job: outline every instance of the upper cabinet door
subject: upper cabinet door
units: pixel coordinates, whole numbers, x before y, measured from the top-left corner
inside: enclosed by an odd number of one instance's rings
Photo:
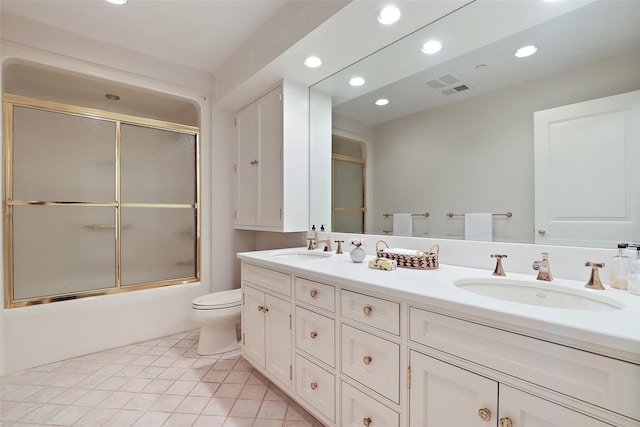
[[[257,192],[256,181],[256,163],[257,159],[256,138],[257,131],[256,126],[255,104],[251,104],[236,113],[235,121],[236,133],[236,149],[235,182],[236,187],[235,198],[235,217],[236,225],[248,225],[255,224],[256,220],[256,196]]]
[[[562,245],[608,247],[615,247],[616,243],[640,240],[640,169],[632,167],[632,160],[640,158],[640,90],[627,93],[551,109],[534,113],[535,137],[535,205],[536,243]]]

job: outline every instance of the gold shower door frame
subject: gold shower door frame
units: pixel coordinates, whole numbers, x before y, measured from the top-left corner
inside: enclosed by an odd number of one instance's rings
[[[4,93],[3,98],[3,184],[4,284],[5,308],[21,307],[93,296],[103,295],[196,282],[200,280],[201,227],[200,202],[201,198],[200,179],[200,137],[199,128],[191,126],[124,114],[36,99],[23,96]],[[14,107],[20,107],[114,122],[116,127],[115,156],[115,202],[96,202],[25,200],[13,200],[13,115]],[[53,206],[78,206],[111,207],[115,208],[115,225],[95,225],[96,229],[114,229],[115,247],[115,287],[57,294],[14,300],[13,277],[13,207],[30,205]],[[191,135],[195,138],[195,204],[122,203],[120,196],[120,142],[121,138],[120,131],[121,124],[125,124],[176,132]],[[121,208],[127,207],[186,209],[195,209],[195,276],[121,286]]]
[[[335,216],[336,212],[362,212],[362,232],[364,233],[366,229],[366,159],[333,153],[332,156],[332,218],[331,216],[332,221],[331,228],[332,231],[342,231],[340,230],[336,230],[335,221]],[[335,161],[339,161],[363,165],[362,166],[362,181],[363,185],[362,192],[362,207],[336,207],[335,198]]]

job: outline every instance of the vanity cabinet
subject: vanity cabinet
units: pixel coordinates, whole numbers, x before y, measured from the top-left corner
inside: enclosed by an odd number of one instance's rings
[[[490,379],[412,350],[410,354],[411,382],[409,397],[410,425],[424,426],[455,427],[462,426],[475,427],[484,427],[488,425],[503,427],[556,427],[577,426],[584,427],[611,426],[587,416]]]
[[[260,267],[243,260],[242,272],[245,301],[243,309],[244,357],[326,426],[443,427],[475,426],[514,427],[594,427],[601,426],[640,427],[640,410],[637,399],[640,394],[640,365],[562,344],[536,338],[470,320],[466,312],[442,312],[432,303],[393,295],[393,289],[386,293],[347,283],[315,280],[315,276],[301,277],[302,266],[292,269],[274,264],[273,268]],[[280,312],[271,325],[269,316],[274,311]],[[288,331],[287,318],[291,314],[293,331]],[[292,368],[293,380],[289,379],[289,364]]]
[[[309,182],[309,170],[308,89],[286,81],[234,114],[236,151],[235,174],[235,228],[257,230],[290,232],[308,230]]]
[[[252,266],[245,266],[243,270],[242,330],[243,344],[243,355],[251,362],[256,364],[265,371],[268,378],[288,388],[292,387],[293,372],[292,355],[292,336],[291,331],[292,313],[290,299],[272,294],[279,291],[290,294],[290,276],[270,270]]]

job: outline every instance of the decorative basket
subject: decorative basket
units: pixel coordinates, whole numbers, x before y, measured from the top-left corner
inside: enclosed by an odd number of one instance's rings
[[[421,252],[421,255],[408,255],[389,253],[383,251],[390,246],[385,241],[379,240],[376,244],[376,253],[378,258],[386,258],[397,261],[397,267],[416,269],[437,269],[439,265],[438,261],[439,249],[439,245],[435,245],[427,252]],[[384,244],[384,247],[381,247],[380,244]]]

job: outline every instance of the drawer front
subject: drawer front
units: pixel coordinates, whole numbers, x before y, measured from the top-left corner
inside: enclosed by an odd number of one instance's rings
[[[399,345],[373,335],[343,324],[342,329],[341,352],[342,372],[394,402],[399,404],[400,368]]]
[[[342,316],[396,335],[400,334],[400,305],[397,303],[369,296],[356,293],[350,291],[342,290],[341,297]]]
[[[297,395],[320,412],[331,421],[335,421],[335,379],[334,375],[324,370],[300,355],[296,355],[296,374],[295,391]]]
[[[287,274],[282,273],[272,270],[244,263],[242,265],[242,280],[247,281],[256,285],[269,289],[287,296],[291,296],[291,276]]]
[[[335,366],[335,324],[333,319],[323,316],[300,307],[296,307],[296,347],[306,352],[331,366]]]
[[[450,353],[479,364],[517,377],[538,385],[579,399],[635,419],[640,421],[640,406],[637,399],[640,394],[640,366],[560,345],[496,329],[411,307],[410,312],[410,340],[422,344]]]
[[[332,286],[296,277],[295,279],[296,299],[331,312],[335,312],[335,288]]]
[[[359,391],[343,381],[342,386],[342,400],[341,422],[339,425],[343,427],[359,427],[368,426],[399,427],[400,419],[398,413]]]

